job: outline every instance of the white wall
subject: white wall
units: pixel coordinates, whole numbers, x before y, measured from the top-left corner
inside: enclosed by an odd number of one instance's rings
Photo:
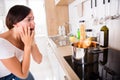
[[[4,10],[4,1],[2,0],[0,0],[0,16],[3,16]]]
[[[5,4],[4,7],[5,5],[5,15],[6,15],[8,11],[12,6],[17,4],[26,5],[26,0],[4,0]]]
[[[77,4],[81,2],[80,0],[79,1],[77,0],[75,1],[69,5],[69,22],[70,32],[75,35],[77,31],[76,32],[77,28],[79,28],[79,18],[77,10]]]
[[[3,28],[4,24],[3,20],[5,11],[4,9],[6,7],[4,5],[4,1],[2,0],[0,0],[0,32],[1,34],[4,30],[4,26]]]
[[[31,9],[32,7],[32,9],[34,13],[35,18],[36,28],[35,28],[37,36],[47,36],[48,35],[47,32],[46,19],[45,8],[44,4],[44,0],[29,0],[29,3],[28,4]]]
[[[83,13],[84,13],[82,17],[78,16],[80,15],[80,13],[77,8],[78,4],[79,6],[82,0],[75,0],[74,2],[69,5],[69,23],[70,23],[72,28],[72,32],[70,33],[76,34],[77,32],[77,28],[79,28],[80,27],[79,20],[85,19],[86,21],[86,28],[91,28],[95,30],[97,32],[99,32],[101,27],[102,27],[103,24],[99,24],[99,22],[102,17],[103,17],[104,19],[105,15],[107,16],[111,16],[115,15],[119,13],[120,15],[120,0],[110,0],[111,2],[112,3],[108,3],[106,2],[106,5],[105,7],[102,2],[103,0],[96,0],[98,1],[97,3],[97,7],[94,6],[94,5],[93,3],[93,8],[91,9],[90,0],[86,0],[86,2],[84,2],[83,7],[84,5]],[[110,19],[106,21],[106,25],[108,26],[109,30],[109,47],[114,48],[120,50],[120,36],[119,38],[120,30],[120,18],[112,20]],[[118,2],[119,4],[119,9],[118,6]],[[93,14],[93,17],[90,15]],[[97,20],[96,21],[96,22],[93,21]],[[105,12],[106,14],[104,14]],[[93,1],[95,0],[92,0]],[[105,0],[106,1],[108,1],[106,0]]]

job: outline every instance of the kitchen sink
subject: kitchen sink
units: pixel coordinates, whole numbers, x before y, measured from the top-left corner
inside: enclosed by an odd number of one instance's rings
[[[69,46],[70,45],[69,38],[68,36],[63,36],[58,35],[54,36],[50,36],[49,38],[53,40],[52,41],[58,46],[56,47]]]

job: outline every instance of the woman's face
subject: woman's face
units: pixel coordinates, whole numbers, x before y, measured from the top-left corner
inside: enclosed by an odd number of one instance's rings
[[[33,12],[31,11],[28,16],[27,16],[21,21],[15,24],[15,25],[19,31],[24,29],[22,28],[24,27],[30,27],[30,30],[34,30],[35,28],[35,24],[34,19]]]

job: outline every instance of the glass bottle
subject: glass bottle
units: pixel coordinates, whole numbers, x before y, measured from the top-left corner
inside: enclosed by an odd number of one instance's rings
[[[103,47],[108,47],[109,41],[109,30],[107,26],[105,25],[101,27],[100,32],[100,46]]]
[[[86,26],[85,27],[85,22],[86,21],[82,20],[78,22],[82,23],[80,25],[80,40],[83,41],[86,39],[86,34],[85,30]]]

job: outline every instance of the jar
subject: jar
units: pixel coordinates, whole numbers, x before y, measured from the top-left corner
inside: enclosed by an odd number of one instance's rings
[[[87,29],[85,30],[86,32],[86,37],[88,38],[93,36],[93,34],[92,29]]]

